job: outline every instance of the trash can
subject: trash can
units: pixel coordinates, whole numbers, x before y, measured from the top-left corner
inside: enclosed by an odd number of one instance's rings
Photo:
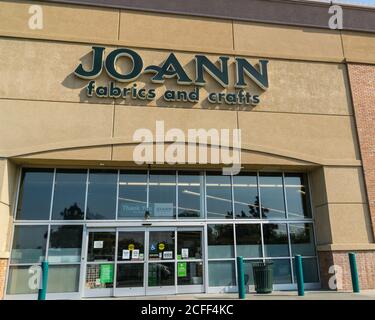
[[[253,263],[253,272],[255,289],[256,293],[261,294],[271,293],[273,289],[273,263],[271,262],[256,262],[258,263]]]

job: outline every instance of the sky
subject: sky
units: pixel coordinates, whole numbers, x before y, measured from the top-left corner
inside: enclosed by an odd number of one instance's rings
[[[375,0],[336,0],[332,2],[348,3],[351,4],[356,4],[370,6],[374,6],[375,8]]]

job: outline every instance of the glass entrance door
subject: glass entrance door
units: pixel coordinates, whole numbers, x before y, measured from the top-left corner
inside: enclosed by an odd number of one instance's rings
[[[87,235],[87,245],[86,268],[84,283],[84,296],[88,297],[105,296],[111,296],[113,295],[115,263],[116,232],[116,230],[106,230],[102,229],[102,230],[89,231]]]
[[[87,248],[86,266],[84,280],[84,297],[157,295],[183,293],[197,293],[204,292],[203,273],[204,266],[203,247],[203,228],[171,227],[152,227],[132,228],[105,229],[89,229],[86,236]]]
[[[157,229],[149,229],[148,234],[148,278],[146,290],[146,293],[150,295],[165,294],[171,294],[176,293],[176,276],[175,272],[176,268],[175,262],[176,238],[176,228],[159,228]]]
[[[130,296],[145,295],[146,293],[145,289],[146,267],[145,263],[146,259],[145,253],[146,233],[144,228],[138,229],[118,229],[117,252],[116,282],[114,296]]]
[[[204,292],[204,285],[203,278],[204,272],[203,247],[203,233],[201,228],[177,228],[177,293],[199,293]]]

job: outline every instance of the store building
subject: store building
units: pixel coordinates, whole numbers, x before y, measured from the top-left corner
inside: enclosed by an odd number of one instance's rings
[[[36,298],[31,267],[49,260],[48,298],[71,298],[188,293],[232,292],[236,290],[236,256],[244,256],[247,285],[253,285],[251,263],[265,260],[273,262],[275,289],[287,290],[297,288],[293,268],[294,255],[302,254],[306,285],[308,289],[328,288],[334,264],[342,268],[342,289],[350,289],[350,275],[347,252],[357,252],[361,288],[375,289],[375,180],[373,127],[375,96],[375,9],[344,6],[344,30],[329,30],[328,3],[296,1],[184,1],[142,1],[112,0],[72,1],[1,1],[0,9],[0,296],[6,299]],[[165,131],[177,129],[187,137],[183,142],[184,158],[188,159],[191,129],[241,130],[241,173],[223,176],[223,163],[190,163],[173,165],[159,159],[147,164],[137,164],[133,157],[138,144],[133,138],[138,129],[150,130],[158,140],[157,126],[161,121]],[[207,143],[210,159],[220,145],[211,140]],[[38,9],[31,5],[42,7],[43,27],[38,29]],[[166,137],[166,145],[173,145],[173,139]],[[157,154],[159,143],[151,149]]]

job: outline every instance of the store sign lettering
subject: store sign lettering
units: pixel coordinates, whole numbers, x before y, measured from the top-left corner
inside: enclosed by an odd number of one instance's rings
[[[174,78],[179,85],[195,86],[194,90],[166,90],[163,96],[166,101],[198,102],[200,98],[199,88],[207,85],[207,74],[223,88],[229,88],[229,70],[228,66],[229,56],[220,56],[217,62],[213,62],[204,55],[199,54],[194,56],[195,74],[191,75],[185,70],[174,53],[170,53],[161,65],[153,65],[145,66],[142,58],[136,51],[126,48],[121,48],[113,50],[104,58],[105,47],[92,46],[92,60],[90,68],[85,68],[82,63],[74,71],[75,75],[81,79],[90,80],[86,88],[87,97],[128,98],[146,100],[152,100],[156,98],[155,89],[137,88],[137,84],[124,88],[115,83],[128,83],[136,80],[143,74],[149,74],[151,83],[163,84],[166,79]],[[244,58],[234,57],[236,78],[234,86],[236,92],[209,92],[207,98],[210,103],[219,104],[238,104],[257,105],[259,101],[259,95],[253,95],[245,91],[249,80],[263,90],[267,90],[269,86],[268,73],[268,60],[260,59],[258,68]],[[112,80],[108,85],[97,85],[95,79],[101,75],[104,70]],[[126,58],[127,72],[119,72],[120,58]]]

